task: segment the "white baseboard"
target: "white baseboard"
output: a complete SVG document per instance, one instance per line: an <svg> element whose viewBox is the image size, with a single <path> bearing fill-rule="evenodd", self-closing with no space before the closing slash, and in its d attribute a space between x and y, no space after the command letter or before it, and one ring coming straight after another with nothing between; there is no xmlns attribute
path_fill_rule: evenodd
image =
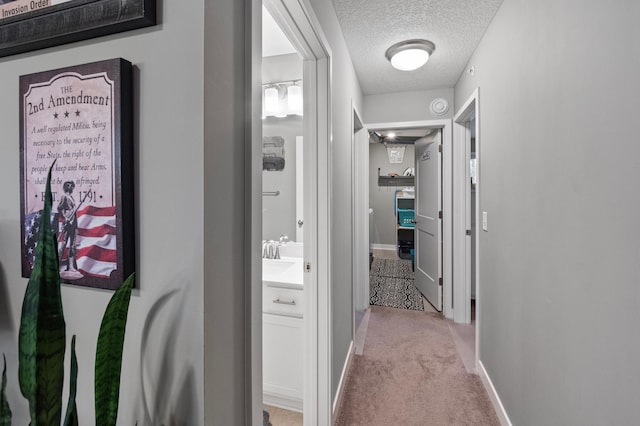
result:
<svg viewBox="0 0 640 426"><path fill-rule="evenodd" d="M500 422L502 426L512 426L512 424L507 413L495 388L482 362L483 361L478 360L478 365L477 367L478 373L487 392L490 398Z"/></svg>
<svg viewBox="0 0 640 426"><path fill-rule="evenodd" d="M337 389L336 396L333 403L332 410L332 424L335 424L337 415L337 410L341 403L344 395L344 387L346 378L351 366L354 350L354 343L355 342L351 341L348 352Z"/></svg>
<svg viewBox="0 0 640 426"><path fill-rule="evenodd" d="M299 412L303 412L303 403L302 399L293 398L287 395L280 394L276 392L266 390L263 394L263 404L272 406L280 408L291 411Z"/></svg>
<svg viewBox="0 0 640 426"><path fill-rule="evenodd" d="M375 243L373 244L372 245L372 249L379 250L385 250L396 251L397 249L397 247L395 245L391 244L379 244Z"/></svg>

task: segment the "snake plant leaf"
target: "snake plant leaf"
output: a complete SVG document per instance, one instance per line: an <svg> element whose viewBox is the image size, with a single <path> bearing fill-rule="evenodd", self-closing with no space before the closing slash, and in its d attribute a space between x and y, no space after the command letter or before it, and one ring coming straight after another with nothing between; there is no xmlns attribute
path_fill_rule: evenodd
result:
<svg viewBox="0 0 640 426"><path fill-rule="evenodd" d="M19 383L22 394L28 400L32 426L60 425L62 409L62 392L64 376L64 360L66 343L65 334L65 324L61 298L58 256L55 237L51 229L51 206L52 202L51 183L52 164L47 179L43 212L41 219L35 257L34 267L25 292L19 334Z"/></svg>
<svg viewBox="0 0 640 426"><path fill-rule="evenodd" d="M76 401L77 387L78 366L76 352L75 348L76 344L76 335L72 336L71 349L71 362L70 379L69 398L64 422L62 426L78 426L78 421Z"/></svg>
<svg viewBox="0 0 640 426"><path fill-rule="evenodd" d="M113 295L108 305L102 320L97 345L95 368L95 409L97 426L115 426L118 412L120 380L121 375L122 357L129 303L134 282L134 274L131 274Z"/></svg>
<svg viewBox="0 0 640 426"><path fill-rule="evenodd" d="M7 383L6 372L6 357L3 353L4 365L2 376L2 379L0 391L0 426L11 426L12 417L12 413L9 406L8 402L6 398L6 387Z"/></svg>

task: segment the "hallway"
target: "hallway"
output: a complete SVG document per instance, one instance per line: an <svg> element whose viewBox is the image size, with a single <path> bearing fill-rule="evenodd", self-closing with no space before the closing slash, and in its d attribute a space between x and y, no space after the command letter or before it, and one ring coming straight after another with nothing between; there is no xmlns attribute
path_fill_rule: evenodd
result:
<svg viewBox="0 0 640 426"><path fill-rule="evenodd" d="M447 322L439 314L373 306L369 320L363 355L355 355L346 381L344 397L339 410L336 424L340 426L401 424L406 425L498 425L499 421L478 376L467 373L459 355Z"/></svg>

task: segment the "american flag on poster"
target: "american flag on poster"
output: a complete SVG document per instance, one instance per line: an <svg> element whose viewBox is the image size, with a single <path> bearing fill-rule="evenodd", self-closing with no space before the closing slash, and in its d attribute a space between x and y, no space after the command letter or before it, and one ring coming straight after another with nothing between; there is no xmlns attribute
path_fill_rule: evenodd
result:
<svg viewBox="0 0 640 426"><path fill-rule="evenodd" d="M77 253L76 260L78 270L82 275L100 278L109 278L112 272L117 269L117 255L115 207L106 207L102 208L91 206L87 206L77 211L77 220L78 224L76 242ZM26 255L32 268L34 263L35 249L37 242L41 211L25 215L25 237ZM68 246L62 254L62 260L68 256ZM59 226L53 226L54 232L58 232Z"/></svg>

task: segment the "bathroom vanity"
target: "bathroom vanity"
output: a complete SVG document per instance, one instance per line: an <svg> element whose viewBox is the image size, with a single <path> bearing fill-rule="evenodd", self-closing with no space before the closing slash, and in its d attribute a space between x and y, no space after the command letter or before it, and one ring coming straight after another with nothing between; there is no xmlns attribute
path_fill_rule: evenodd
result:
<svg viewBox="0 0 640 426"><path fill-rule="evenodd" d="M304 336L303 257L290 257L284 256L280 259L263 259L263 402L266 404L301 412L303 407L303 368Z"/></svg>

